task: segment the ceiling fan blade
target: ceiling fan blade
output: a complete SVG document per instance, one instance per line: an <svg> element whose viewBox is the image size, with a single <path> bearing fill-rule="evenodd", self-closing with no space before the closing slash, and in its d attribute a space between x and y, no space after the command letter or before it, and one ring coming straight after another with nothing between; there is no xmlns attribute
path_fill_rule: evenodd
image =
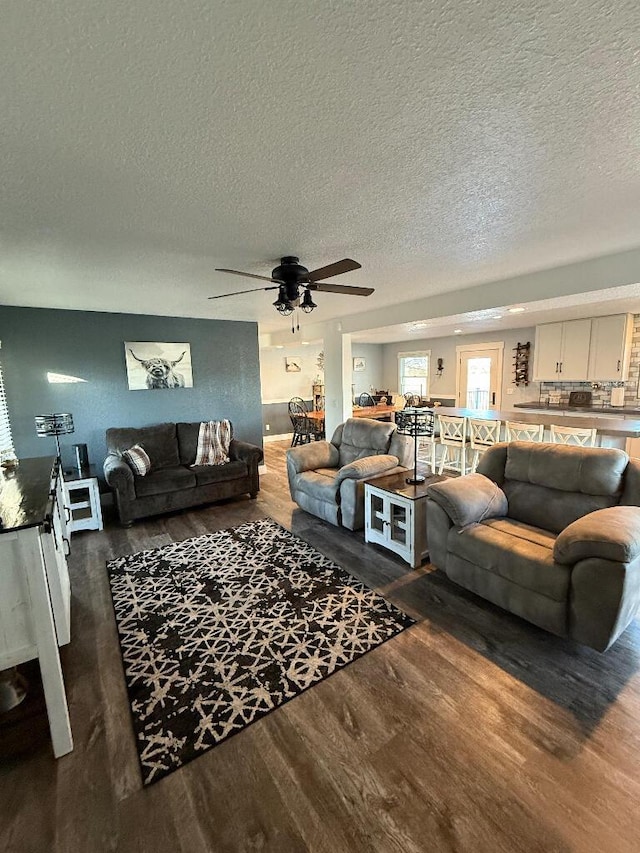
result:
<svg viewBox="0 0 640 853"><path fill-rule="evenodd" d="M269 281L271 282L275 280L270 277L268 277L235 270L227 269L216 268L215 272L216 271L247 277L249 277L261 280Z"/></svg>
<svg viewBox="0 0 640 853"><path fill-rule="evenodd" d="M311 271L308 276L309 282L316 282L321 279L341 274L361 268L361 264L351 259L346 258L318 269Z"/></svg>
<svg viewBox="0 0 640 853"><path fill-rule="evenodd" d="M275 285L271 287L256 288L240 291L218 295L208 297L210 300L232 296L245 294L255 292L261 292L279 289L279 285Z"/></svg>
<svg viewBox="0 0 640 853"><path fill-rule="evenodd" d="M374 293L374 288L347 286L329 283L311 283L307 285L301 285L302 287L306 287L310 290L322 292L329 292L359 296L368 296Z"/></svg>

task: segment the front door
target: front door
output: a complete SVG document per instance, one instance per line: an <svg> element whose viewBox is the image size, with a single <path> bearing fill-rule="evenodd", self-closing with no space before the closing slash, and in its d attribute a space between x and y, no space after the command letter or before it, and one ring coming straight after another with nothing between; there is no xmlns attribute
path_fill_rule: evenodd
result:
<svg viewBox="0 0 640 853"><path fill-rule="evenodd" d="M483 410L500 408L501 398L503 347L496 344L464 347L458 347L457 392L457 405L461 407Z"/></svg>

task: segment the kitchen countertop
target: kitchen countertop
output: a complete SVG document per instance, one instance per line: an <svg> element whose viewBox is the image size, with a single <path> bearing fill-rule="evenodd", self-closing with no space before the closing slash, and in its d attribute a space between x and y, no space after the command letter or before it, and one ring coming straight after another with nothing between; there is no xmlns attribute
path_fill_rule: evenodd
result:
<svg viewBox="0 0 640 853"><path fill-rule="evenodd" d="M45 522L49 509L52 475L55 457L22 458L17 467L10 470L0 469L0 518L2 523L0 534L40 525Z"/></svg>
<svg viewBox="0 0 640 853"><path fill-rule="evenodd" d="M626 420L622 417L618 418L599 418L591 412L586 412L584 416L562 414L567 410L554 409L525 412L521 410L479 410L455 407L438 407L434 412L444 415L493 420L510 421L537 424L577 427L596 428L599 434L619 438L640 438L640 418L636 420Z"/></svg>
<svg viewBox="0 0 640 853"><path fill-rule="evenodd" d="M608 414L631 415L640 417L640 408L635 407L616 407L600 405L593 405L589 407L582 407L570 406L567 404L551 404L534 401L535 402L515 403L513 408L523 408L540 410L545 411L562 411L581 412L597 414L598 413Z"/></svg>

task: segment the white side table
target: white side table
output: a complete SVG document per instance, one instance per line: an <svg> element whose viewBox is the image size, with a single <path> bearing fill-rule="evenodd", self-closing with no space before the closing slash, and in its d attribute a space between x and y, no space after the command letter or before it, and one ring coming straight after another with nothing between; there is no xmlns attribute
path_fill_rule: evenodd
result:
<svg viewBox="0 0 640 853"><path fill-rule="evenodd" d="M435 475L428 477L424 483L416 485L406 484L406 477L412 473L408 471L377 478L365 484L365 541L378 544L396 553L413 567L417 568L428 555L426 511L427 486L433 483L443 481L447 477Z"/></svg>
<svg viewBox="0 0 640 853"><path fill-rule="evenodd" d="M103 524L97 473L92 465L81 472L74 469L64 470L65 505L69 512L68 527L71 533L83 530L103 530Z"/></svg>

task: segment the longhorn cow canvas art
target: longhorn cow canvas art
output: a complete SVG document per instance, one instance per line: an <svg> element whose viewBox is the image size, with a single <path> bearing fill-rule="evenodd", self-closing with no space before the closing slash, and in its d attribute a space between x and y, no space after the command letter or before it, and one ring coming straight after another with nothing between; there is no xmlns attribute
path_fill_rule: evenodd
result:
<svg viewBox="0 0 640 853"><path fill-rule="evenodd" d="M139 342L124 342L125 356L129 390L169 390L193 387L193 382L190 347L189 343Z"/></svg>

